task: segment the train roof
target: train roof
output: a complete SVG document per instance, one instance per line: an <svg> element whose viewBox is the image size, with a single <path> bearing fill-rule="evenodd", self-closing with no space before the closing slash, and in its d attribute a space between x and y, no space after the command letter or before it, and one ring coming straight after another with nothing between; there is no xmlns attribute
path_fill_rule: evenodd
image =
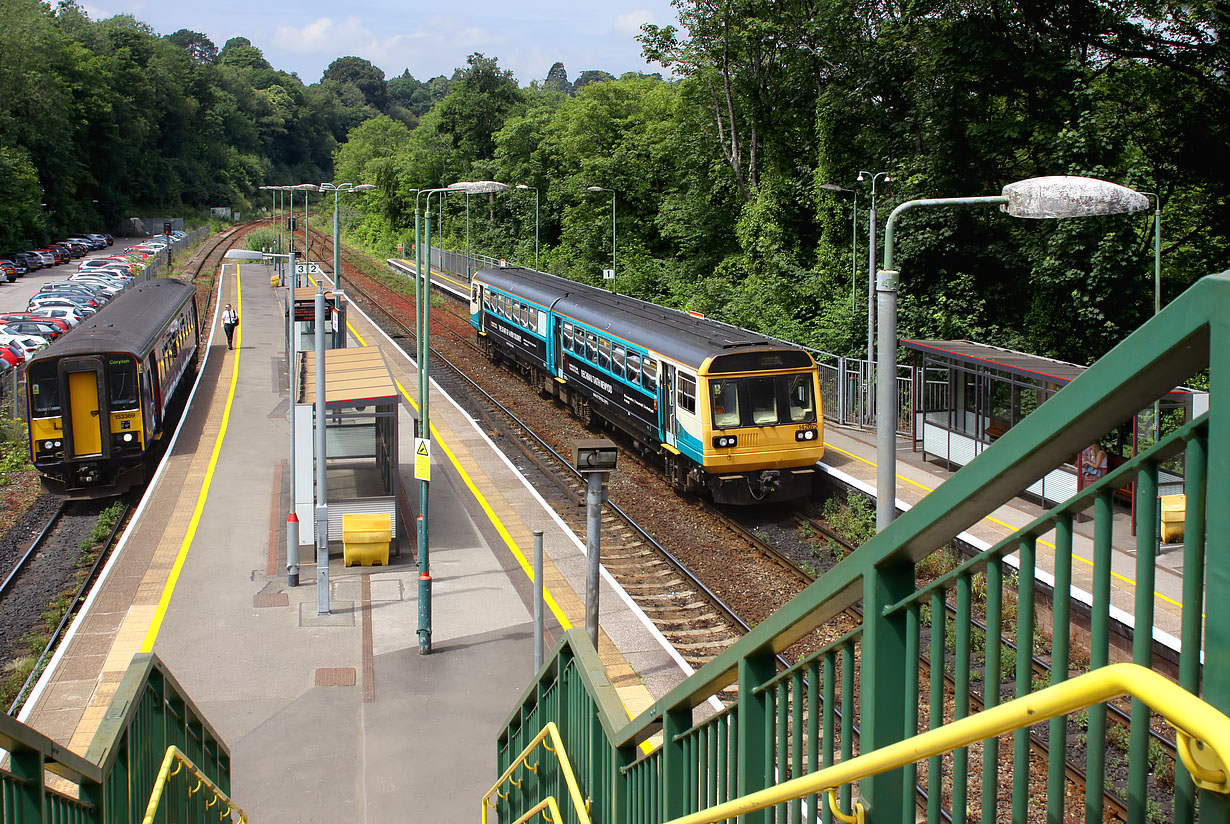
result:
<svg viewBox="0 0 1230 824"><path fill-rule="evenodd" d="M537 271L518 267L486 268L475 274L475 279L538 303L581 322L655 351L677 361L699 369L707 358L719 355L777 350L802 350L784 343L740 328Z"/></svg>
<svg viewBox="0 0 1230 824"><path fill-rule="evenodd" d="M100 311L71 330L48 347L35 354L30 362L103 352L128 352L144 354L151 349L171 318L190 298L196 289L193 285L174 279L160 278L132 286L105 304Z"/></svg>

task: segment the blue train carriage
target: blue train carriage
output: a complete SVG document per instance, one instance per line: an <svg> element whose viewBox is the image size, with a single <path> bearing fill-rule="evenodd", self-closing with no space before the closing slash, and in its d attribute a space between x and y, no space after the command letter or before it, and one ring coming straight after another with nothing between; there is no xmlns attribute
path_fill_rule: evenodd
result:
<svg viewBox="0 0 1230 824"><path fill-rule="evenodd" d="M157 279L126 290L95 315L34 356L27 369L27 397L31 458L47 490L71 498L94 498L117 494L144 481L177 396L190 384L198 353L198 321L194 286L172 279Z"/></svg>
<svg viewBox="0 0 1230 824"><path fill-rule="evenodd" d="M630 436L643 451L661 455L669 481L679 490L705 490L719 503L745 504L796 498L810 494L817 461L823 456L823 434L816 363L807 352L730 326L530 270L507 268L482 270L475 275L471 296L471 319L487 357L514 365L542 394L560 399L585 423L595 414Z"/></svg>

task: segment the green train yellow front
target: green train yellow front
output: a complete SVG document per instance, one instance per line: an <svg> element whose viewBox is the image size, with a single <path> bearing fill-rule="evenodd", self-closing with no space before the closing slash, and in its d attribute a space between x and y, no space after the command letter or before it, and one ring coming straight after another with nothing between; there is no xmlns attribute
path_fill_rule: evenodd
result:
<svg viewBox="0 0 1230 824"><path fill-rule="evenodd" d="M564 402L585 421L592 413L625 432L646 451L660 455L672 485L685 490L706 489L717 502L743 504L802 497L811 491L816 462L823 456L823 436L817 368L808 352L734 327L527 269L485 269L475 274L471 297L471 322L478 331L480 345L489 356L515 364L540 391Z"/></svg>
<svg viewBox="0 0 1230 824"><path fill-rule="evenodd" d="M93 317L35 356L27 368L27 397L31 458L46 487L55 494L71 497L97 497L119 493L145 480L152 447L162 438L167 411L197 362L198 323L193 286L175 280L161 279L135 286L118 296Z"/></svg>

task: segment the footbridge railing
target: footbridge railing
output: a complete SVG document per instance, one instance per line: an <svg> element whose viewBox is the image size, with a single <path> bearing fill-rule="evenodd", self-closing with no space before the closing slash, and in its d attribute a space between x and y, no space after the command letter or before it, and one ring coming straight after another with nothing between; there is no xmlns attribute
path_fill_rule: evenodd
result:
<svg viewBox="0 0 1230 824"><path fill-rule="evenodd" d="M501 773L549 721L557 725L594 824L657 824L708 810L752 824L801 824L806 819L884 822L1101 821L1113 818L1129 822L1230 820L1226 757L1230 702L1230 426L1230 272L1203 279L923 500L710 663L629 722L583 633L568 632L498 735ZM952 538L1171 388L1208 370L1210 410L1062 505L963 564L942 563ZM1181 600L1155 595L1157 475L1163 465L1186 478L1185 527ZM1111 569L1113 517L1113 499L1130 480L1137 496L1136 569L1131 576ZM1159 605L1181 615L1180 654L1174 673L1127 675L1112 662L1129 658L1138 668L1153 668L1153 625ZM1160 702L1133 688L1122 700L1103 694L1044 713L1036 708L1089 683L1087 672L1127 687L1153 688L1167 678L1167 697ZM1117 575L1135 586L1130 651L1116 648L1109 633L1111 581ZM717 806L815 774L825 776L802 792L734 812ZM500 822L513 822L541 800L514 787L496 804ZM1075 620L1068 606L1075 560L1092 595L1088 615ZM1055 601L1046 609L1035 607L1034 577L1042 565L1053 570ZM1077 518L1092 517L1092 559L1073 550ZM735 684L737 698L715 713L708 700ZM533 783L559 781L542 761ZM1155 721L1175 719L1181 732L1170 738ZM780 673L774 656L783 651L797 663ZM835 788L831 805L817 793ZM952 740L953 729L976 734ZM1197 708L1210 720L1192 722Z"/></svg>
<svg viewBox="0 0 1230 824"><path fill-rule="evenodd" d="M71 822L75 824L101 824L113 822L210 821L241 820L242 812L230 802L230 752L158 658L151 654L137 654L127 669L84 758L9 716L0 714L0 746L9 753L8 765L0 770L0 808L4 824L31 824L35 822ZM177 762L182 768L171 775ZM164 761L174 762L164 770Z"/></svg>

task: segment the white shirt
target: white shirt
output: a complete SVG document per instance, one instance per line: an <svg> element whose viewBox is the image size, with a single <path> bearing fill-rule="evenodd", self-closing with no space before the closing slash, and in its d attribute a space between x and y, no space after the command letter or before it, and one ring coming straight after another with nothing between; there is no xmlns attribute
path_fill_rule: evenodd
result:
<svg viewBox="0 0 1230 824"><path fill-rule="evenodd" d="M238 319L237 314L234 309L226 309L223 314L223 324L238 324Z"/></svg>

